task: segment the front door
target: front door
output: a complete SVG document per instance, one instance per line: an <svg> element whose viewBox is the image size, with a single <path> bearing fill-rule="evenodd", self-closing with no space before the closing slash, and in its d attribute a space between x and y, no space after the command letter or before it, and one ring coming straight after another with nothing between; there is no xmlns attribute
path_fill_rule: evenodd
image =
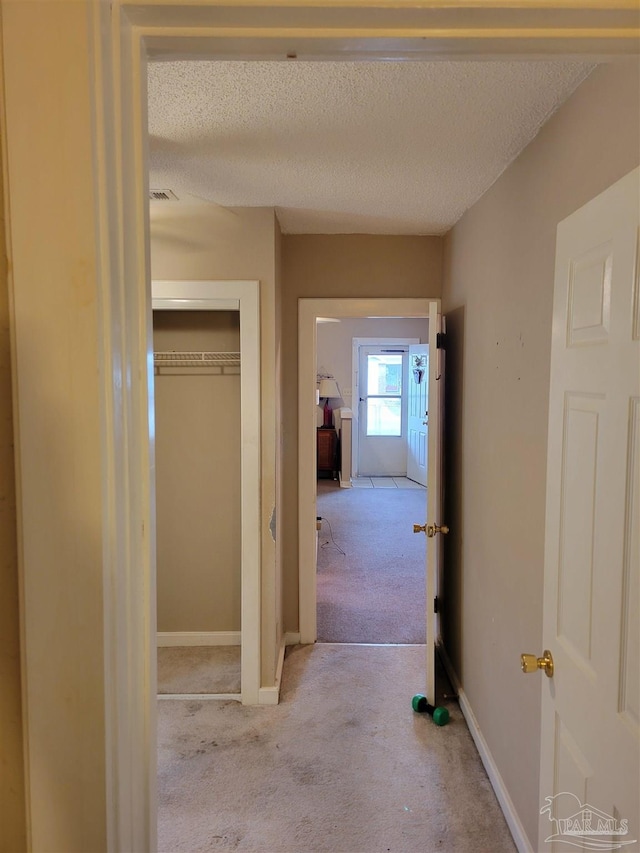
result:
<svg viewBox="0 0 640 853"><path fill-rule="evenodd" d="M408 346L360 346L358 379L359 399L359 435L358 472L360 476L407 476L407 451L406 436L407 412L405 387L408 353Z"/></svg>
<svg viewBox="0 0 640 853"><path fill-rule="evenodd" d="M558 227L553 320L548 448L543 647L551 652L555 664L553 677L542 677L542 703L539 850L618 849L640 838L640 697L638 651L640 647L639 584L640 450L640 294L638 258L640 170L636 170L562 222Z"/></svg>

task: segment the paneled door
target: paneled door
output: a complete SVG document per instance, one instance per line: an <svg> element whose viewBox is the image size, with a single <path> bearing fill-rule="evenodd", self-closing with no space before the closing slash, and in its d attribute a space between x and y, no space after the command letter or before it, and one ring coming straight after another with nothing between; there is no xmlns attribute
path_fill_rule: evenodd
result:
<svg viewBox="0 0 640 853"><path fill-rule="evenodd" d="M407 477L423 486L427 487L427 460L428 406L429 372L429 344L416 344L409 347L409 363L407 387L408 407L408 423L407 436L408 444L407 467Z"/></svg>
<svg viewBox="0 0 640 853"><path fill-rule="evenodd" d="M553 319L548 447L543 646L553 657L554 671L534 676L542 679L541 765L539 850L618 849L640 838L640 696L638 654L640 646L639 598L640 436L640 304L638 260L640 170L634 171L558 225Z"/></svg>
<svg viewBox="0 0 640 853"><path fill-rule="evenodd" d="M405 476L407 471L407 407L405 389L408 347L399 345L383 346L359 346L359 367L358 378L359 402L359 431L358 472L360 476Z"/></svg>
<svg viewBox="0 0 640 853"><path fill-rule="evenodd" d="M426 565L426 693L429 703L435 705L437 700L436 681L436 653L441 641L441 625L436 604L442 586L443 538L448 531L443 514L444 483L443 478L443 443L445 364L445 346L438 347L439 337L445 334L445 321L438 302L429 302L429 351L427 402L429 417L429 427L427 441L428 467L427 500L427 521L422 528L427 536Z"/></svg>

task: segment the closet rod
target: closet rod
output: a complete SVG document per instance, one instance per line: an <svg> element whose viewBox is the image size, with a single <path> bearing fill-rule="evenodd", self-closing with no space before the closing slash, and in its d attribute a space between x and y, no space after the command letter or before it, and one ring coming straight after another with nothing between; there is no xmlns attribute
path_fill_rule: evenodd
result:
<svg viewBox="0 0 640 853"><path fill-rule="evenodd" d="M241 363L240 352L154 352L154 367L239 367Z"/></svg>

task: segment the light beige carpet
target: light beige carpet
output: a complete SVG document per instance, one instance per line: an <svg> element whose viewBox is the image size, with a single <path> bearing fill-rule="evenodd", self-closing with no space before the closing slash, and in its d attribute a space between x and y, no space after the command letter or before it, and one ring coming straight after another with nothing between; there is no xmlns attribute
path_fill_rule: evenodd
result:
<svg viewBox="0 0 640 853"><path fill-rule="evenodd" d="M319 481L317 497L317 515L322 517L317 563L317 628L319 642L358 643L424 643L426 639L426 537L413 534L413 523L423 523L426 515L426 490L389 488L343 489L331 481Z"/></svg>
<svg viewBox="0 0 640 853"><path fill-rule="evenodd" d="M511 853L516 849L456 702L450 703L451 723L438 729L429 718L412 712L411 696L423 687L424 647L407 646L322 645L293 647L287 655L279 707L244 707L234 702L164 700L158 703L159 763L159 850L168 853L232 850L266 853L418 853L483 853Z"/></svg>
<svg viewBox="0 0 640 853"><path fill-rule="evenodd" d="M240 693L240 646L196 646L194 647L166 647L158 648L158 693L163 694L190 693Z"/></svg>

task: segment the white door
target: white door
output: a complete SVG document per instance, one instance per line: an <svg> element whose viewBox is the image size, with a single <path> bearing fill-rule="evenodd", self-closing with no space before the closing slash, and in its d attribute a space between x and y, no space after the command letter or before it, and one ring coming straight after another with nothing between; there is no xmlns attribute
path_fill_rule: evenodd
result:
<svg viewBox="0 0 640 853"><path fill-rule="evenodd" d="M427 509L426 589L427 593L426 632L426 693L429 703L436 704L435 665L436 649L440 640L440 623L435 604L441 585L442 561L442 539L446 529L445 521L442 517L443 501L443 428L445 365L443 339L438 337L444 330L444 323L438 302L429 302L429 375L428 398L429 426L427 444L428 458ZM438 341L443 345L438 348ZM441 533L439 527L445 528Z"/></svg>
<svg viewBox="0 0 640 853"><path fill-rule="evenodd" d="M360 476L405 476L407 469L407 448L406 439L407 407L405 390L408 350L408 346L391 345L387 346L360 346L358 382L359 396L359 417L358 472Z"/></svg>
<svg viewBox="0 0 640 853"><path fill-rule="evenodd" d="M407 385L408 413L407 439L408 443L407 468L407 477L423 486L427 487L427 452L429 365L429 348L427 344L418 344L409 346L409 364Z"/></svg>
<svg viewBox="0 0 640 853"><path fill-rule="evenodd" d="M640 306L638 255L640 170L636 170L562 222L558 228L553 319L548 449L543 644L552 654L556 670L550 679L542 675L541 761L539 850L566 850L571 844L582 848L613 849L640 838L640 696L638 654L640 647L639 597L640 437Z"/></svg>

